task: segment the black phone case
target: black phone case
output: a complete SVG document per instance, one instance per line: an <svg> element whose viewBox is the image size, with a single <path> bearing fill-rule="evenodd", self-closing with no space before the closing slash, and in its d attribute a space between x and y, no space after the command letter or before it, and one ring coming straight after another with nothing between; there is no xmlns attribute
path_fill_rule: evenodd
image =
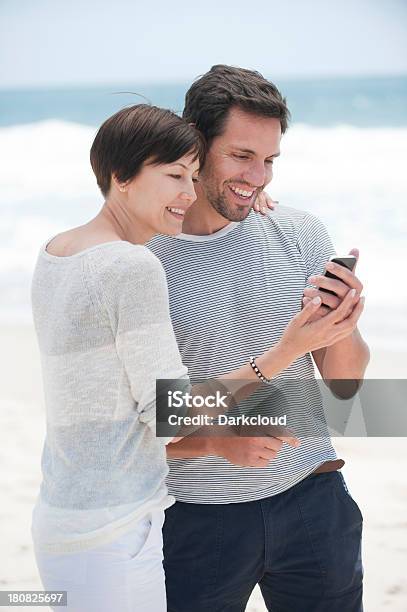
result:
<svg viewBox="0 0 407 612"><path fill-rule="evenodd" d="M343 260L338 258L334 258L331 260L335 263L336 263L345 267L351 271L353 271L354 267L354 261L353 259L349 259L349 261ZM324 274L324 276L328 277L329 278L338 279L338 277L330 272L326 270ZM326 288L320 288L320 290L333 295L336 295L333 291L325 289Z"/></svg>

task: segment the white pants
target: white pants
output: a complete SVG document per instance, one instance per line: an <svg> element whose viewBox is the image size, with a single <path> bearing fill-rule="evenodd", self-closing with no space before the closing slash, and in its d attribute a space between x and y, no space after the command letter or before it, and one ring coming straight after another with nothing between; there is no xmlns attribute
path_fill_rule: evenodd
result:
<svg viewBox="0 0 407 612"><path fill-rule="evenodd" d="M162 526L164 519L164 511L155 510L139 521L135 528L110 543L83 552L57 554L35 551L40 576L45 590L67 590L67 607L63 608L68 612L111 612L115 610L122 612L166 612L165 578L162 562L163 558L162 547Z"/></svg>

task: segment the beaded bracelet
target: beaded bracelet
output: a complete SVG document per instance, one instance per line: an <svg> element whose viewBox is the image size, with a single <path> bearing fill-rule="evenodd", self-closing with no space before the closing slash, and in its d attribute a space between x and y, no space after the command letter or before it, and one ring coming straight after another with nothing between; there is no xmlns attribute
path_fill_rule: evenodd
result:
<svg viewBox="0 0 407 612"><path fill-rule="evenodd" d="M255 362L255 359L252 355L249 359L249 362L252 368L257 376L262 382L266 383L270 383L272 379L267 379L262 373L257 366Z"/></svg>

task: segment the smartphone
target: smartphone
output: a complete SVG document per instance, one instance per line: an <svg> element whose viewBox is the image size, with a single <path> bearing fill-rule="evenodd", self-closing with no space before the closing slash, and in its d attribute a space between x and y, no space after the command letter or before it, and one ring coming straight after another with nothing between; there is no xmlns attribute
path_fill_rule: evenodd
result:
<svg viewBox="0 0 407 612"><path fill-rule="evenodd" d="M355 256L351 255L347 255L345 256L335 256L331 257L329 261L336 263L345 267L351 271L354 269L357 260ZM331 278L337 279L338 277L326 270L324 276ZM332 291L328 290L324 288L320 288L319 290L335 295L337 295Z"/></svg>

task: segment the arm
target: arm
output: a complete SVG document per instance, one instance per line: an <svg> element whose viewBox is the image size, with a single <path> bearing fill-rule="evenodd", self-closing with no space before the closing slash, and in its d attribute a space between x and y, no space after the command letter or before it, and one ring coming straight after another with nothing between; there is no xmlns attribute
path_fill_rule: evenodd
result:
<svg viewBox="0 0 407 612"><path fill-rule="evenodd" d="M334 266L335 270L330 270L344 282L329 279L322 274L330 257L335 253L329 234L321 221L312 215L306 215L299 230L297 246L303 257L309 278L304 293L303 302L306 306L310 299L319 296L322 300L322 306L314 316L314 320L327 315L338 307L351 288L355 288L357 294L354 299L347 317L357 308L361 314L360 295L363 289L363 284L352 273L341 266ZM369 360L369 349L357 328L357 317L347 336L328 346L312 351L312 356L323 379L329 386L329 382L336 379L362 380ZM336 295L319 291L320 287L333 291ZM358 258L359 254L357 248L349 252Z"/></svg>
<svg viewBox="0 0 407 612"><path fill-rule="evenodd" d="M333 380L344 379L358 381L363 380L364 374L370 358L369 347L363 339L357 327L358 316L349 335L333 344L313 352L313 357L320 373L326 383L331 386ZM304 292L308 297L304 298L304 304L311 297L319 294L327 306L320 309L319 316L324 316L324 312L337 308L341 301L352 288L356 291L350 312L346 316L351 316L357 308L361 311L361 301L363 306L364 298L359 298L364 286L354 273L340 266L328 264L338 279L330 279L324 276L317 276L313 279L317 284L317 289L308 289ZM335 295L324 292L318 291L320 287L334 291ZM358 257L359 253L356 248L350 252ZM355 388L361 386L359 381Z"/></svg>
<svg viewBox="0 0 407 612"><path fill-rule="evenodd" d="M323 348L312 353L315 362L324 381L327 386L336 397L344 399L348 399L352 397L357 393L361 386L365 371L370 358L370 352L367 344L365 343L357 328L351 335L344 339L329 347Z"/></svg>
<svg viewBox="0 0 407 612"><path fill-rule="evenodd" d="M165 273L158 259L145 247L118 243L114 250L114 256L102 267L96 269L93 277L100 299L109 319L118 357L122 366L121 376L128 382L129 390L134 401L134 417L146 424L155 432L156 400L156 379L162 378L177 379L185 379L185 387L189 384L186 367L182 364L170 318Z"/></svg>
<svg viewBox="0 0 407 612"><path fill-rule="evenodd" d="M256 456L263 448L263 454L273 453L272 459L278 451L284 440L293 446L298 446L298 439L289 437L269 438L266 442L268 446L264 449L265 441L261 438L241 438L233 428L222 426L217 431L223 435L215 435L215 425L208 428L201 427L197 436L186 436L180 439L176 437L167 447L167 458L183 458L200 457L208 455L216 455L225 457L234 464L247 465L256 465ZM240 368L222 376L220 379L227 387L229 382L233 389L233 397L237 404L258 387L259 381L250 364L246 364ZM256 364L267 378L271 378L290 365L294 359L285 349L284 344L273 347L256 359Z"/></svg>
<svg viewBox="0 0 407 612"><path fill-rule="evenodd" d="M116 345L117 352L135 402L135 412L141 423L145 423L155 432L156 400L156 379L181 379L181 386L192 395L212 393L214 388L230 389L231 404L237 403L250 394L258 387L259 381L249 364L222 376L221 380L213 379L190 387L187 369L182 363L171 322L165 273L158 259L142 247L129 247L117 245L118 255L98 275L98 294L109 318ZM276 345L257 358L257 362L266 377L271 378L287 367L296 356L296 346L291 353ZM315 309L315 305L299 314L299 324L303 325ZM185 435L183 430L176 432L176 436ZM306 343L311 337L309 331L306 335ZM173 441L171 434L165 441ZM192 428L183 428L190 434ZM295 444L290 437L287 442ZM187 414L193 414L194 407ZM178 445L176 437L173 442Z"/></svg>
<svg viewBox="0 0 407 612"><path fill-rule="evenodd" d="M356 325L356 321L351 333L345 338L331 345L313 352L313 357L322 377L328 386L338 394L347 397L356 393L363 379L370 357L369 347L363 339ZM353 272L333 263L337 279L328 279L324 276L316 277L320 281L316 286L334 291L335 295L329 294L315 290L306 291L309 297L318 294L326 301L330 309L335 309L350 289L355 289L356 295L353 301L351 313L360 305L360 294L363 289L363 285ZM340 386L334 381L343 379L354 381L354 385L348 385L344 395L340 393ZM358 249L352 249L351 254L359 257ZM320 315L324 316L321 309ZM305 303L308 298L304 298Z"/></svg>
<svg viewBox="0 0 407 612"><path fill-rule="evenodd" d="M169 443L166 448L167 458L171 459L178 458L186 458L201 457L209 455L219 455L216 442L220 439L209 437L196 437L186 436L176 443Z"/></svg>
<svg viewBox="0 0 407 612"><path fill-rule="evenodd" d="M320 373L325 381L336 379L348 379L359 380L363 379L366 368L369 362L370 355L369 347L363 339L357 327L348 337L331 346L311 352Z"/></svg>
<svg viewBox="0 0 407 612"><path fill-rule="evenodd" d="M349 333L349 321L343 321L344 315L350 307L352 296L348 295L334 312L309 325L308 321L321 305L320 297L310 301L299 314L294 317L287 327L281 340L271 349L256 360L258 366L266 377L270 378L293 362L297 357L313 350L320 349L338 338ZM294 447L298 445L294 439L289 440L278 436L240 438L232 432L229 437L215 437L212 430L212 437L208 438L200 437L188 437L167 447L168 458L202 457L209 454L222 456L233 464L260 467L267 465L270 460L274 459L284 440ZM231 379L249 375L250 379L255 376L250 366L246 365L238 370L227 375ZM306 346L311 343L313 348L307 350Z"/></svg>
<svg viewBox="0 0 407 612"><path fill-rule="evenodd" d="M169 443L166 448L168 459L202 457L209 455L222 457L226 459L231 463L235 465L254 467L263 467L268 465L269 461L274 459L282 446L283 442L281 438L269 437L239 437L237 433L230 431L228 436L194 437L186 437L176 444ZM298 443L292 445L298 447Z"/></svg>

